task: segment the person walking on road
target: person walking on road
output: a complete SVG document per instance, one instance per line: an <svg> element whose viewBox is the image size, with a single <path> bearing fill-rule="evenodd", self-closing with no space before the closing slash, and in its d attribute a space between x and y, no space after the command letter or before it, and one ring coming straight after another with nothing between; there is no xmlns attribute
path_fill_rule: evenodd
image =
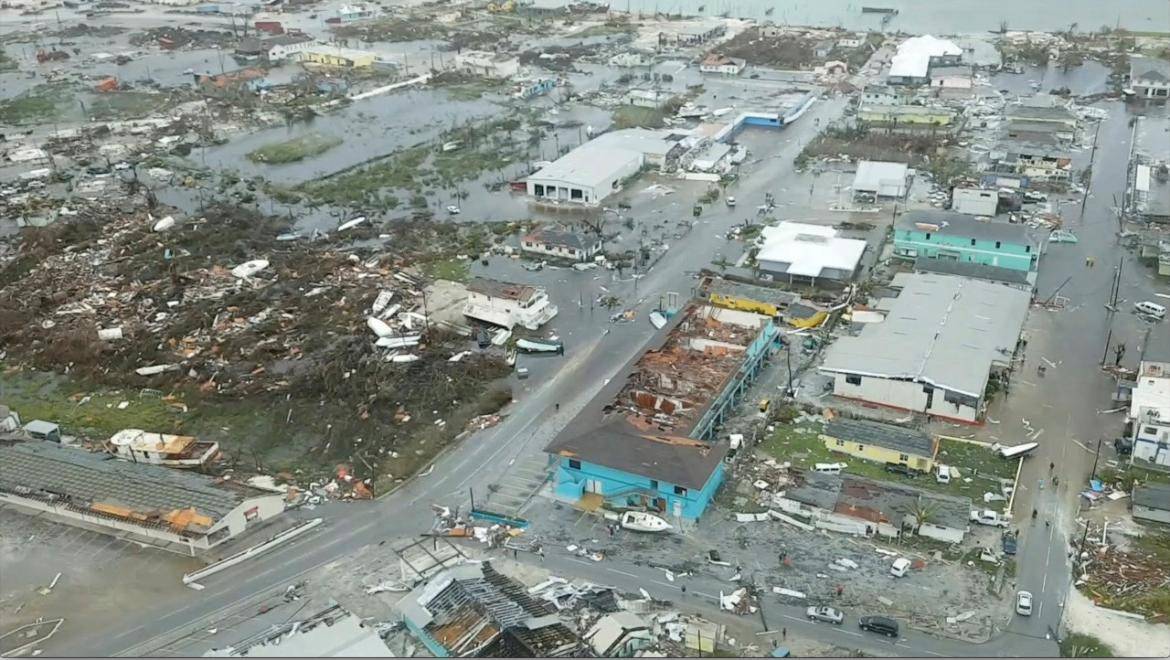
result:
<svg viewBox="0 0 1170 660"><path fill-rule="evenodd" d="M782 639L786 641L787 636L787 632L786 627L784 628L782 628Z"/></svg>

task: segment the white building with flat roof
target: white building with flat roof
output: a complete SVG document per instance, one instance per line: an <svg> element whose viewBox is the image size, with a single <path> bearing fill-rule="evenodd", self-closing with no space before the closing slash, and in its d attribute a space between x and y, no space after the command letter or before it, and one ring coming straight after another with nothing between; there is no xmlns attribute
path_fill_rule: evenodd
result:
<svg viewBox="0 0 1170 660"><path fill-rule="evenodd" d="M881 198L903 199L909 191L910 175L909 166L903 163L876 161L860 161L852 185L854 199L867 198L874 200Z"/></svg>
<svg viewBox="0 0 1170 660"><path fill-rule="evenodd" d="M839 237L836 229L828 226L789 222L782 222L777 226L764 228L757 242L759 249L756 259L759 272L779 280L809 282L816 284L817 280L849 281L856 271L866 247L866 241Z"/></svg>
<svg viewBox="0 0 1170 660"><path fill-rule="evenodd" d="M986 386L992 372L1009 368L1030 304L1031 292L986 281L951 275L898 273L890 286L899 293L896 297L880 299L874 308L885 315L883 321L866 324L858 335L838 338L827 350L819 372L832 377L834 395L962 423L978 423L984 411Z"/></svg>
<svg viewBox="0 0 1170 660"><path fill-rule="evenodd" d="M526 180L527 194L536 201L590 205L597 205L608 196L620 190L622 182L636 174L645 166L660 166L685 151L684 136L664 130L627 129L605 133L582 145L531 175Z"/></svg>
<svg viewBox="0 0 1170 660"><path fill-rule="evenodd" d="M464 315L470 318L503 327L509 330L518 325L530 330L535 330L555 317L558 312L557 306L551 303L544 288L518 284L480 277L476 277L467 286L468 295L464 308Z"/></svg>
<svg viewBox="0 0 1170 660"><path fill-rule="evenodd" d="M928 84L930 80L930 70L932 66L956 64L960 61L964 50L951 41L934 37L930 34L908 38L898 46L896 54L891 58L891 64L886 80L891 84Z"/></svg>

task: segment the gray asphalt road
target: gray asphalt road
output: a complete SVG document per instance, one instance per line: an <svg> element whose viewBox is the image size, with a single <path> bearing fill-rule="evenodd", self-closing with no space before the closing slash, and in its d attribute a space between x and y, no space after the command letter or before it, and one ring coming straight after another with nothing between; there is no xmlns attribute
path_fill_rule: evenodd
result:
<svg viewBox="0 0 1170 660"><path fill-rule="evenodd" d="M581 320L583 328L575 328L576 341L568 344L563 365L519 399L504 422L474 435L437 461L431 475L411 481L392 495L374 503L332 504L296 514L302 517L324 517L327 523L317 532L241 567L230 569L203 581L205 589L171 602L158 603L154 618L128 622L123 629L108 631L92 639L80 639L56 651L64 655L140 655L198 626L199 622L219 612L262 597L271 589L284 587L310 571L367 544L414 535L431 525L431 503L465 504L467 488L485 489L525 457L539 455L544 446L621 366L640 351L655 329L644 319L659 302L659 295L676 290L685 300L695 283L689 273L708 265L725 243L714 239L748 214L717 204L707 210L692 233L675 245L649 273L637 281L637 295L633 279L618 283L610 290L627 300L638 300L638 323L610 325L602 313ZM820 129L812 120L826 121L840 115L846 101L840 98L817 102L804 118L781 133L782 146L769 159L745 168L739 184L728 190L750 208L763 201L764 191L774 191L799 149Z"/></svg>
<svg viewBox="0 0 1170 660"><path fill-rule="evenodd" d="M205 580L205 590L157 606L157 615L76 643L59 652L70 655L140 655L199 626L200 622L220 611L259 600L310 571L366 544L413 535L430 526L430 503L459 504L468 488L495 482L521 459L539 454L542 447L623 363L639 351L654 330L647 322L615 326L604 335L605 319L586 322L594 336L572 342L560 368L522 396L504 423L473 436L436 462L435 471L376 503L332 504L298 515L326 517L322 530L257 560ZM1108 380L1096 372L1108 323L1118 324L1119 332L1138 332L1122 314L1106 320L1101 307L1111 274L1103 256L1112 253L1115 222L1109 208L1129 149L1119 145L1129 138L1124 118L1118 110L1102 127L1102 144L1096 169L1099 173L1081 225L1069 224L1081 236L1080 244L1055 246L1042 262L1041 298L1072 273L1073 279L1061 293L1070 297L1070 308L1058 313L1036 312L1028 363L1034 365L1040 354L1059 364L1044 380L1014 388L1012 395L1035 409L1034 424L1047 428L1041 450L1024 468L1023 484L1038 484L1050 461L1058 463L1064 483L1080 483L1093 457L1081 447L1092 443L1105 424L1092 402L1107 401ZM1056 626L1067 584L1064 540L1072 529L1072 491L1034 488L1022 492L1018 512L1040 507L1055 521L1052 527L1026 527L1019 562L1020 585L1038 594L1038 613L1029 619L1017 618L1005 634L982 646L942 640L909 631L891 647L904 655L1053 655L1056 645L1043 637ZM710 211L689 238L677 244L639 284L639 319L644 318L665 291L689 292L692 281L685 273L706 265L722 244L708 238L728 228L737 218L721 206ZM745 173L732 194L752 205L770 191L803 142L816 131L812 119L838 116L844 101L819 102L806 118L784 132L785 143L776 157ZM610 561L597 564L553 555L548 560L552 568L605 583L627 585L635 579L654 595L666 598L678 587L662 581L656 570ZM800 609L768 604L768 609L793 627L844 645L863 649L889 643L847 626L835 628L804 622ZM720 587L718 581L699 579L688 597L715 599ZM1139 295L1142 278L1130 272L1122 297ZM633 300L633 282L624 282L616 293ZM1096 270L1083 268L1085 254L1099 256Z"/></svg>
<svg viewBox="0 0 1170 660"><path fill-rule="evenodd" d="M1120 299L1128 299L1115 314L1105 309L1114 273L1123 251L1118 247L1116 205L1124 194L1131 132L1127 114L1120 103L1105 104L1111 115L1100 126L1093 178L1082 216L1080 203L1063 206L1064 227L1078 235L1078 244L1051 244L1041 261L1037 298L1045 300L1068 279L1059 295L1069 298L1066 307L1061 311L1032 310L1026 364L1012 388L1012 409L1029 420L1033 428L1043 429L1039 448L1021 470L1019 501L1014 509L1022 532L1017 564L1018 588L1032 592L1037 600L1032 617L1015 616L1008 630L1023 635L1040 636L1057 631L1070 584L1069 538L1077 532L1078 493L1091 471L1097 440L1103 437L1102 462L1113 456L1111 440L1120 433L1122 417L1098 412L1110 408L1114 379L1100 370L1107 334L1112 330L1113 342L1124 341L1128 346L1126 365L1135 363L1146 324L1131 313L1132 301L1151 298L1153 283L1145 268L1131 261L1124 266ZM1035 366L1046 363L1046 376L1039 378ZM1000 426L1010 428L1021 420L1003 419ZM1086 257L1095 257L1096 266L1086 266ZM1037 522L1031 522L1031 510L1037 510ZM1060 487L1053 487L1052 477L1059 477ZM1004 438L1015 444L1022 438Z"/></svg>

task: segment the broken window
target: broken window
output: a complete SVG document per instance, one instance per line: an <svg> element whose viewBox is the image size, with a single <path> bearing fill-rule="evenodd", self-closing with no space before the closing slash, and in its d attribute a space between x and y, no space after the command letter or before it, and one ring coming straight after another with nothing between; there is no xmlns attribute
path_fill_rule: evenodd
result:
<svg viewBox="0 0 1170 660"><path fill-rule="evenodd" d="M674 494L686 497L688 491L685 487L675 486L674 489Z"/></svg>
<svg viewBox="0 0 1170 660"><path fill-rule="evenodd" d="M844 440L840 439L836 439L835 444L838 446L842 446L842 448L845 444Z"/></svg>
<svg viewBox="0 0 1170 660"><path fill-rule="evenodd" d="M581 461L574 459L570 459L568 462L570 469L579 470L581 469Z"/></svg>
<svg viewBox="0 0 1170 660"><path fill-rule="evenodd" d="M656 480L650 480L650 489L655 490L657 490L659 486L659 482Z"/></svg>
<svg viewBox="0 0 1170 660"><path fill-rule="evenodd" d="M976 239L972 238L971 240L970 238L970 244L971 246L975 246L976 244Z"/></svg>
<svg viewBox="0 0 1170 660"><path fill-rule="evenodd" d="M906 454L899 454L899 460L903 462L908 462L910 457Z"/></svg>
<svg viewBox="0 0 1170 660"><path fill-rule="evenodd" d="M864 451L865 446L862 444L858 444L857 446L857 450L860 451Z"/></svg>
<svg viewBox="0 0 1170 660"><path fill-rule="evenodd" d="M1001 248L1001 243L1000 241L996 241L995 246L997 249Z"/></svg>
<svg viewBox="0 0 1170 660"><path fill-rule="evenodd" d="M862 377L858 375L847 375L845 380L848 384L853 385L861 385Z"/></svg>

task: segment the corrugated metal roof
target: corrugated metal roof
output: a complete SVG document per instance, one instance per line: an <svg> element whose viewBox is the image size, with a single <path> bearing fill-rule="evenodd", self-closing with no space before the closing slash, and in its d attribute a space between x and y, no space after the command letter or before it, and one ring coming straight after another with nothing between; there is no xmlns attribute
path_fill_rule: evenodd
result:
<svg viewBox="0 0 1170 660"><path fill-rule="evenodd" d="M1018 285L1030 285L1029 272L971 262L964 262L947 259L936 259L920 256L914 262L915 272L957 275L968 278Z"/></svg>
<svg viewBox="0 0 1170 660"><path fill-rule="evenodd" d="M94 453L49 442L35 441L0 442L0 489L19 494L54 494L67 497L77 506L88 507L94 503L106 503L140 512L167 512L191 508L215 520L220 519L244 501L246 486L217 484L213 478L189 472L120 460L103 453ZM267 494L256 490L256 495Z"/></svg>
<svg viewBox="0 0 1170 660"><path fill-rule="evenodd" d="M1152 482L1139 485L1134 488L1132 496L1134 505L1164 510L1170 510L1170 485Z"/></svg>
<svg viewBox="0 0 1170 660"><path fill-rule="evenodd" d="M836 439L849 440L922 456L932 457L934 444L932 438L924 432L914 429L871 421L840 418L835 418L826 425L824 434Z"/></svg>
<svg viewBox="0 0 1170 660"><path fill-rule="evenodd" d="M828 349L821 370L878 377L910 379L976 397L982 396L992 363L1007 361L1014 350L1029 308L1030 293L1023 290L955 276L899 273L892 284L901 288L900 295L888 302L889 312L884 322L867 324L858 337L840 337Z"/></svg>
<svg viewBox="0 0 1170 660"><path fill-rule="evenodd" d="M914 209L899 217L898 226L905 229L916 229L919 223L938 226L936 230L931 230L934 234L1008 243L1019 245L1034 245L1025 225L994 221L982 221L965 214L949 211L922 209Z"/></svg>

